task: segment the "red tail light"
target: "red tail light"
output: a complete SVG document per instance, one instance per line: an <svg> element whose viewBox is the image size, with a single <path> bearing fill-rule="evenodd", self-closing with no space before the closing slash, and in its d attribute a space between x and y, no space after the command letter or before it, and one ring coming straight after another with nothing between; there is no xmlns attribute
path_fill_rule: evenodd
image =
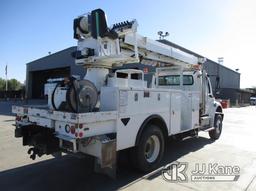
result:
<svg viewBox="0 0 256 191"><path fill-rule="evenodd" d="M80 138L83 137L83 132L79 132L79 136Z"/></svg>
<svg viewBox="0 0 256 191"><path fill-rule="evenodd" d="M21 116L16 116L16 121L20 121L21 120Z"/></svg>

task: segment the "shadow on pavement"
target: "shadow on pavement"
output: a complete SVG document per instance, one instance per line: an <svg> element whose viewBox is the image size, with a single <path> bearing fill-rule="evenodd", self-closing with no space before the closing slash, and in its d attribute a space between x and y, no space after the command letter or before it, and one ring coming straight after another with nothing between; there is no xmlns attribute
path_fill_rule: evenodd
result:
<svg viewBox="0 0 256 191"><path fill-rule="evenodd" d="M94 162L93 158L88 156L82 159L77 158L70 156L65 156L59 159L52 159L21 167L0 172L0 186L1 190L45 190L70 190L115 190L121 187L125 187L128 185L140 180L144 174L136 171L129 162L128 157L128 152L121 152L119 155L118 167L116 180L111 179L104 175L93 173ZM163 161L161 165L162 167L172 162L177 160L182 156L200 149L213 142L211 140L203 137L191 138L178 143L172 141L168 141ZM145 178L149 181L160 175L162 171L158 171Z"/></svg>

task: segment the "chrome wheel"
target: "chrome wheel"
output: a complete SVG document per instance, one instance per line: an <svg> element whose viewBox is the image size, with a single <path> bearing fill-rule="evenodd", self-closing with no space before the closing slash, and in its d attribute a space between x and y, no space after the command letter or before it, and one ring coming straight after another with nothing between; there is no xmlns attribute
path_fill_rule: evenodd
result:
<svg viewBox="0 0 256 191"><path fill-rule="evenodd" d="M153 136L150 136L146 142L144 154L145 158L147 161L147 162L151 163L155 161L158 157L160 152L160 142L159 138L155 135L151 135Z"/></svg>
<svg viewBox="0 0 256 191"><path fill-rule="evenodd" d="M217 115L215 116L214 129L210 131L209 130L209 135L212 140L217 140L220 136L222 132L222 117L221 115Z"/></svg>
<svg viewBox="0 0 256 191"><path fill-rule="evenodd" d="M130 150L130 157L131 161L134 166L135 167L141 171L146 172L152 171L153 170L158 167L163 157L164 152L165 148L165 138L161 129L157 126L152 124L148 124L142 132L141 136L137 144L134 148Z"/></svg>
<svg viewBox="0 0 256 191"><path fill-rule="evenodd" d="M218 136L221 132L222 124L222 122L219 118L216 122L216 128L215 126L216 132L216 133Z"/></svg>

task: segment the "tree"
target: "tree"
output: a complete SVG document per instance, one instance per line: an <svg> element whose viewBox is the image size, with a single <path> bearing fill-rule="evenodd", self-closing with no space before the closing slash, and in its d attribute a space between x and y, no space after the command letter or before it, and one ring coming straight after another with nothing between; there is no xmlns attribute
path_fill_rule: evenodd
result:
<svg viewBox="0 0 256 191"><path fill-rule="evenodd" d="M15 79L12 79L8 80L8 90L20 90L22 88L22 84L17 80ZM0 91L5 91L6 87L6 81L4 79L0 78Z"/></svg>
<svg viewBox="0 0 256 191"><path fill-rule="evenodd" d="M5 80L1 78L0 79L0 91L5 90Z"/></svg>

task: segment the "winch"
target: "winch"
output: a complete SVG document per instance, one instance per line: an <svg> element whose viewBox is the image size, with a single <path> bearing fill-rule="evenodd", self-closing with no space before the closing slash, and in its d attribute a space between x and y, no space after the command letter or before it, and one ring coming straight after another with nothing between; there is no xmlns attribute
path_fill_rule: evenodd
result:
<svg viewBox="0 0 256 191"><path fill-rule="evenodd" d="M84 112L89 112L94 110L98 99L98 92L94 84L90 81L85 79L83 80L78 80L72 77L70 78L66 78L63 80L58 82L52 92L51 97L51 105L53 109L61 111L68 111L77 113Z"/></svg>

